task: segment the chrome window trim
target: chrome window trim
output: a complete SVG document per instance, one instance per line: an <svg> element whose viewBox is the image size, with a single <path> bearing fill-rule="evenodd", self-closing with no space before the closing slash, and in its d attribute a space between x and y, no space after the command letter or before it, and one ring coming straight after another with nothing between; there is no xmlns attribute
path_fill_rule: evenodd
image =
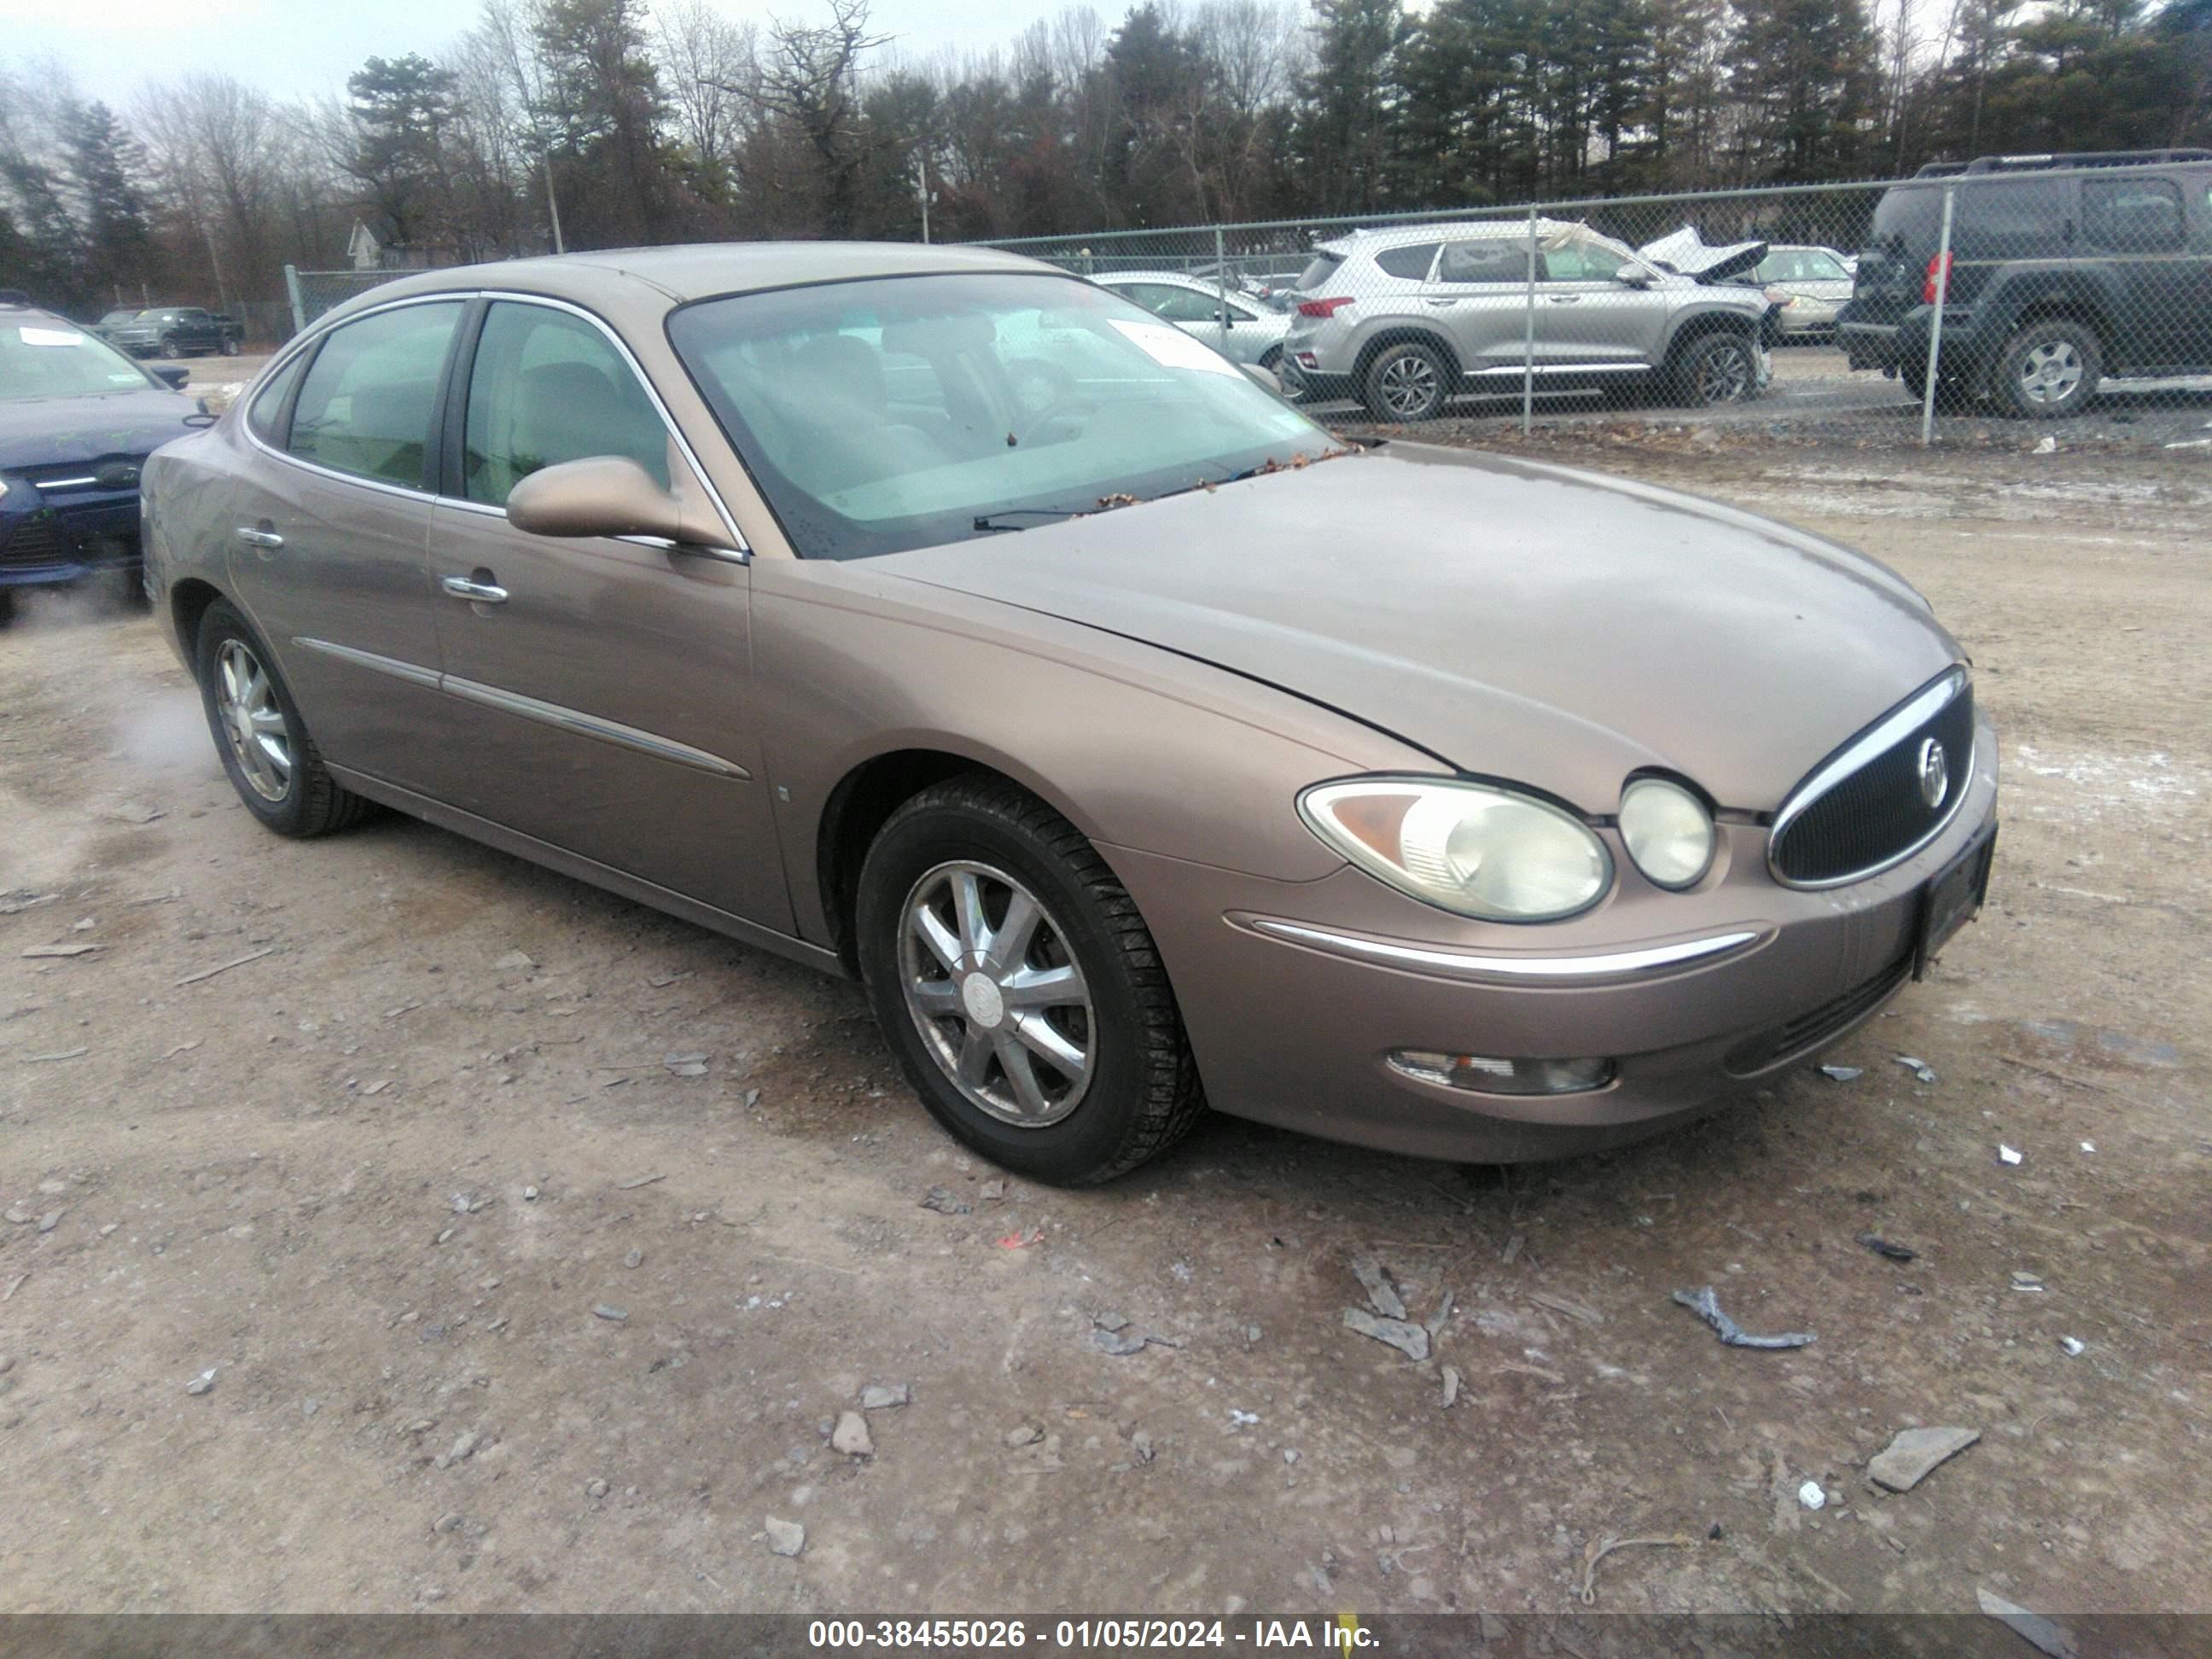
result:
<svg viewBox="0 0 2212 1659"><path fill-rule="evenodd" d="M734 544L731 551L744 562L753 552L701 461L646 370L622 337L602 318L574 303L544 296L486 289L476 295L487 301L529 304L563 312L587 321L605 336L635 374ZM465 428L467 400L463 397L463 422Z"/></svg>
<svg viewBox="0 0 2212 1659"><path fill-rule="evenodd" d="M1374 939L1276 918L1231 915L1228 920L1259 934L1355 960L1475 982L1567 981L1650 975L1711 961L1741 951L1764 936L1761 929L1747 927L1668 944L1587 955L1553 956L1502 956Z"/></svg>
<svg viewBox="0 0 2212 1659"><path fill-rule="evenodd" d="M410 499L450 504L505 518L504 509L330 468L271 446L254 432L246 413L257 395L288 364L338 327L388 311L415 305L483 300L532 304L568 313L590 323L607 338L635 375L736 546L730 550L714 550L740 562L749 562L753 552L726 503L647 374L626 343L603 319L580 307L550 297L493 289L453 289L401 297L351 313L326 325L319 322L264 367L247 396L238 400L239 429L252 446L270 456L313 474Z"/></svg>
<svg viewBox="0 0 2212 1659"><path fill-rule="evenodd" d="M1892 711L1821 766L1793 791L1777 812L1768 832L1766 859L1768 872L1778 884L1796 890L1823 890L1852 884L1881 873L1906 861L1936 839L1955 817L1971 790L1978 758L1978 730L1970 732L1968 749L1947 809L1923 836L1890 858L1841 876L1814 881L1798 881L1785 877L1778 866L1776 851L1782 836L1795 820L1827 793L1921 725L1948 708L1972 683L1965 665L1955 665Z"/></svg>
<svg viewBox="0 0 2212 1659"><path fill-rule="evenodd" d="M750 770L736 763L679 741L578 710L451 675L413 663L311 636L292 636L293 644L422 688L437 690L574 733L601 740L652 757L738 781L751 781Z"/></svg>

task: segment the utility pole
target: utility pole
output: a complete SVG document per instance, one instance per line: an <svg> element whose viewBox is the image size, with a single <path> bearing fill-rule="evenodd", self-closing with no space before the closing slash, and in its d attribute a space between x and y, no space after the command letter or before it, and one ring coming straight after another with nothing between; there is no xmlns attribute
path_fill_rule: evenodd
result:
<svg viewBox="0 0 2212 1659"><path fill-rule="evenodd" d="M550 146L542 150L547 191L550 220L555 254L559 255L565 252L562 227L555 191L552 161Z"/></svg>
<svg viewBox="0 0 2212 1659"><path fill-rule="evenodd" d="M921 241L926 245L930 242L929 210L932 198L928 185L926 152L918 147L915 158L915 180L916 195L920 209Z"/></svg>

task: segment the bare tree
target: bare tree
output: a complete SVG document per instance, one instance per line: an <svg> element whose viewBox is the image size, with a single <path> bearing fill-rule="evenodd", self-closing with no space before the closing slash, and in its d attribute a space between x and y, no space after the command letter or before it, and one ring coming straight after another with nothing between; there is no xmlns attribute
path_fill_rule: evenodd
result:
<svg viewBox="0 0 2212 1659"><path fill-rule="evenodd" d="M811 28L776 20L771 22L756 77L744 82L722 82L722 89L754 104L764 114L789 124L813 152L823 186L823 226L829 235L842 236L853 234L857 181L866 159L866 136L860 118L856 75L860 59L890 38L870 33L867 0L830 0L830 22Z"/></svg>

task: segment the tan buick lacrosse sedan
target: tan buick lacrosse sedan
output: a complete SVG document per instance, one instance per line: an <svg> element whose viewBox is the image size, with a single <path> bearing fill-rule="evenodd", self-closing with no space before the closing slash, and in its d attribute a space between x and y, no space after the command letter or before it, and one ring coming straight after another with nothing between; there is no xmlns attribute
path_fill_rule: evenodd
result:
<svg viewBox="0 0 2212 1659"><path fill-rule="evenodd" d="M860 975L915 1091L948 1130L998 1163L1048 1182L1101 1181L1167 1147L1202 1107L1419 1155L1516 1161L1623 1141L1690 1116L1834 1042L1912 978L1981 902L1994 843L1996 749L1958 647L1911 586L1875 562L1783 525L1643 485L1418 444L1347 448L1202 343L1097 286L1009 254L911 246L787 243L596 253L418 275L377 287L307 330L216 425L160 450L143 480L148 578L245 805L279 834L319 835L381 802L823 969Z"/></svg>

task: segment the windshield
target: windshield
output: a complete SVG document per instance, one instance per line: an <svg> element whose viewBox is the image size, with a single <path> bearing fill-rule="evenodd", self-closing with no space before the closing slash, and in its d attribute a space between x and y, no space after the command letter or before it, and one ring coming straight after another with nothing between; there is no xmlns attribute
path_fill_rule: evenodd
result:
<svg viewBox="0 0 2212 1659"><path fill-rule="evenodd" d="M702 301L677 311L668 323L672 342L803 557L852 558L951 542L1194 488L1329 449L1329 435L1263 390L1213 349L1130 302L1077 278L1018 273L912 276L825 284Z"/></svg>
<svg viewBox="0 0 2212 1659"><path fill-rule="evenodd" d="M1316 249L1310 260L1297 276L1293 286L1298 292L1311 292L1320 288L1345 260L1345 253L1327 249Z"/></svg>
<svg viewBox="0 0 2212 1659"><path fill-rule="evenodd" d="M139 314L136 309L119 309L111 311L101 317L94 326L116 326L133 319Z"/></svg>
<svg viewBox="0 0 2212 1659"><path fill-rule="evenodd" d="M105 343L70 325L57 322L44 324L9 324L0 327L0 400L20 400L147 389L150 382L144 373Z"/></svg>

